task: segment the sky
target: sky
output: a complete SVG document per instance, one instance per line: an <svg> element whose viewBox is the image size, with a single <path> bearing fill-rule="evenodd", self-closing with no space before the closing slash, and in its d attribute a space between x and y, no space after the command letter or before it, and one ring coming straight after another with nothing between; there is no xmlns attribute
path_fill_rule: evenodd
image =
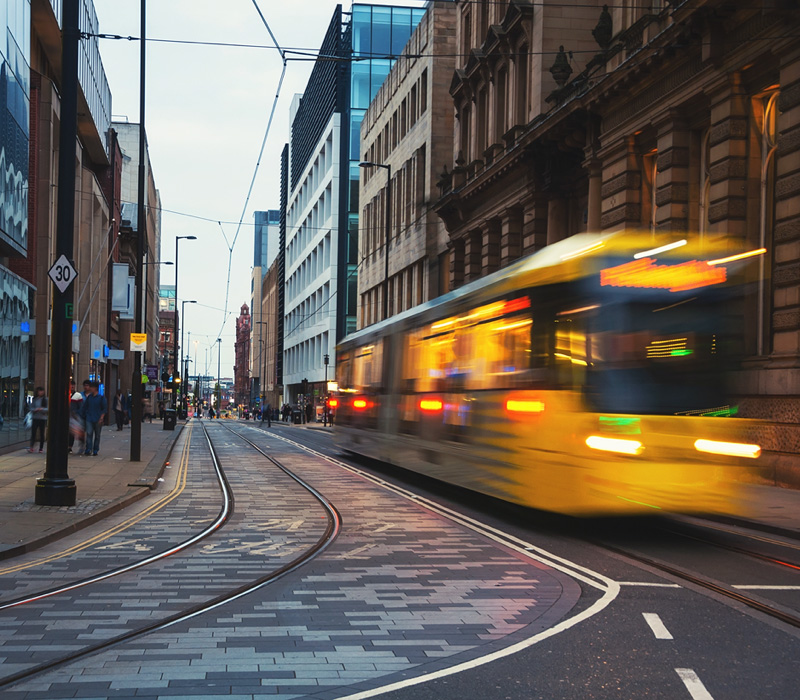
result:
<svg viewBox="0 0 800 700"><path fill-rule="evenodd" d="M280 154L289 137L289 111L293 95L303 92L314 62L288 59L283 83L279 85L283 64L266 24L281 48L318 50L337 4L334 0L158 0L147 3L146 18L145 124L153 175L161 198L161 260L174 262L177 236L195 235L197 240L179 240L178 301L195 300L197 304L185 304L183 354L192 358L188 374L195 374L194 361L201 373L217 376L217 337L222 337L219 365L221 377L233 377L235 326L242 304L250 304L250 283L253 260L253 211L279 208ZM112 95L112 120L139 122L139 42L126 39L140 36L140 0L94 0L101 34L122 35L124 40L100 39L100 52ZM161 284L171 285L175 280L174 266L161 266ZM422 0L384 0L376 4L424 7ZM190 42L214 42L223 46L199 45ZM345 12L352 3L342 2Z"/></svg>

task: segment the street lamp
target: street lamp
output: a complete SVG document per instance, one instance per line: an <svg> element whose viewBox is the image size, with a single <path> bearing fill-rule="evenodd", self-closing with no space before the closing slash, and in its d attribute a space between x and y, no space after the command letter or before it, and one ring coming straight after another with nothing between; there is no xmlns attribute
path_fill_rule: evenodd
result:
<svg viewBox="0 0 800 700"><path fill-rule="evenodd" d="M192 240L196 240L197 236L192 235L186 236L177 236L175 243L175 298L176 302L175 315L175 322L173 330L173 381L175 376L179 372L177 331L178 331L177 301L178 297L178 244L181 239ZM177 409L177 394L173 386L172 403L172 407Z"/></svg>
<svg viewBox="0 0 800 700"><path fill-rule="evenodd" d="M324 400L323 409L323 427L327 426L328 406L328 393L327 389L328 383L328 376L329 354L325 353L323 358L325 374L325 381L323 393Z"/></svg>
<svg viewBox="0 0 800 700"><path fill-rule="evenodd" d="M185 304L189 303L194 304L198 302L195 300L185 300L181 302L181 324L180 322L181 330L181 345L180 343L181 351L183 348L183 337L184 323L183 323ZM179 388L181 394L184 395L185 393L182 389L184 377L180 376L181 382ZM174 363L176 370L178 365L177 347L176 349L176 353L174 357ZM176 402L177 400L177 393L179 392L174 390L173 392ZM175 340L177 343L177 333ZM173 386L174 384L174 375L173 377ZM181 405L181 411L182 409L182 403ZM177 294L176 299L177 301Z"/></svg>
<svg viewBox="0 0 800 700"><path fill-rule="evenodd" d="M221 410L221 380L220 367L221 345L221 338L218 338L216 342L217 342L218 346L218 361L217 394L217 418Z"/></svg>
<svg viewBox="0 0 800 700"><path fill-rule="evenodd" d="M384 255L384 281L382 299L383 297L383 319L388 318L388 293L389 271L389 250L391 219L391 165L378 163L369 161L359 162L359 167L366 168L376 167L386 169L387 171L385 218Z"/></svg>

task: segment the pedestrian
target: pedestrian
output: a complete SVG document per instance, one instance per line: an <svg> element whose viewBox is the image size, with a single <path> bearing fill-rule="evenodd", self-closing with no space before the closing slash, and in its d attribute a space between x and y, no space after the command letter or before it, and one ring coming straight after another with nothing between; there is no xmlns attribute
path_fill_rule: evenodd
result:
<svg viewBox="0 0 800 700"><path fill-rule="evenodd" d="M43 447L45 439L45 430L47 422L48 410L48 401L43 387L36 387L35 394L30 409L32 421L31 434L29 452L35 452L34 446L36 439L37 431L39 434L39 453L43 452Z"/></svg>
<svg viewBox="0 0 800 700"><path fill-rule="evenodd" d="M118 431L122 431L127 409L127 404L126 399L121 390L117 390L113 403L113 409L115 414L115 418Z"/></svg>
<svg viewBox="0 0 800 700"><path fill-rule="evenodd" d="M152 403L149 397L146 396L142 398L142 423L144 423L145 419L148 419L149 423L152 423Z"/></svg>
<svg viewBox="0 0 800 700"><path fill-rule="evenodd" d="M159 413L158 417L163 421L164 417L164 413L165 407L164 401L159 401L158 406L158 411Z"/></svg>
<svg viewBox="0 0 800 700"><path fill-rule="evenodd" d="M268 427L271 427L272 409L271 404L267 403L265 408L262 412L262 424L265 417L266 419Z"/></svg>
<svg viewBox="0 0 800 700"><path fill-rule="evenodd" d="M210 419L214 419L215 415L215 412L213 407L212 405L209 409L209 417Z"/></svg>
<svg viewBox="0 0 800 700"><path fill-rule="evenodd" d="M84 422L80 415L80 411L84 398L80 392L75 391L71 396L70 405L70 418L69 453L73 453L73 449L77 441L78 445L75 449L76 452L81 453L83 447L85 438L85 431Z"/></svg>
<svg viewBox="0 0 800 700"><path fill-rule="evenodd" d="M99 394L99 382L94 381L90 383L89 392L82 404L80 414L85 422L86 437L84 455L97 455L99 450L101 428L107 409L107 403L105 397Z"/></svg>

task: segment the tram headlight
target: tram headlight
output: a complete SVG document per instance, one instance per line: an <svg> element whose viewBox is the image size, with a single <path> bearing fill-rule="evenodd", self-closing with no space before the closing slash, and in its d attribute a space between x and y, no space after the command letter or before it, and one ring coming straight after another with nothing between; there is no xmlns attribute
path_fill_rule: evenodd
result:
<svg viewBox="0 0 800 700"><path fill-rule="evenodd" d="M587 438L585 442L587 446L593 449L610 452L632 455L637 455L641 453L644 448L641 441L606 437L593 435Z"/></svg>
<svg viewBox="0 0 800 700"><path fill-rule="evenodd" d="M741 457L754 459L760 456L761 450L760 445L717 441L704 439L699 439L694 442L694 446L698 451L713 454L728 456Z"/></svg>

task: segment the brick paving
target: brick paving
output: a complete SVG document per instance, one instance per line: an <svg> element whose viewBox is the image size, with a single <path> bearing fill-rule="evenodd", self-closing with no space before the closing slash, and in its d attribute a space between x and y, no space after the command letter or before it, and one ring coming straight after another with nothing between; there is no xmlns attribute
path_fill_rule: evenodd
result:
<svg viewBox="0 0 800 700"><path fill-rule="evenodd" d="M328 463L296 450L269 436L262 436L272 454L330 498L342 512L343 532L329 549L302 569L245 597L203 615L127 643L8 690L8 697L51 697L68 692L70 697L206 697L217 694L250 697L335 697L345 687L385 683L399 674L426 672L488 651L544 628L567 614L581 593L575 582ZM174 602L181 596L218 592L221 583L232 586L277 564L277 555L294 554L322 531L325 521L321 510L281 478L275 467L266 474L264 462L232 459L238 449L225 445L220 450L237 502L237 515L213 542L199 546L197 553L179 558L179 565L125 579L109 597L96 593L91 596L95 609L78 610L62 624L76 627L83 636L99 637L163 606L162 595ZM153 578L161 584L149 604L141 589ZM115 596L128 615L101 613ZM172 589L187 571L195 577L194 585Z"/></svg>

